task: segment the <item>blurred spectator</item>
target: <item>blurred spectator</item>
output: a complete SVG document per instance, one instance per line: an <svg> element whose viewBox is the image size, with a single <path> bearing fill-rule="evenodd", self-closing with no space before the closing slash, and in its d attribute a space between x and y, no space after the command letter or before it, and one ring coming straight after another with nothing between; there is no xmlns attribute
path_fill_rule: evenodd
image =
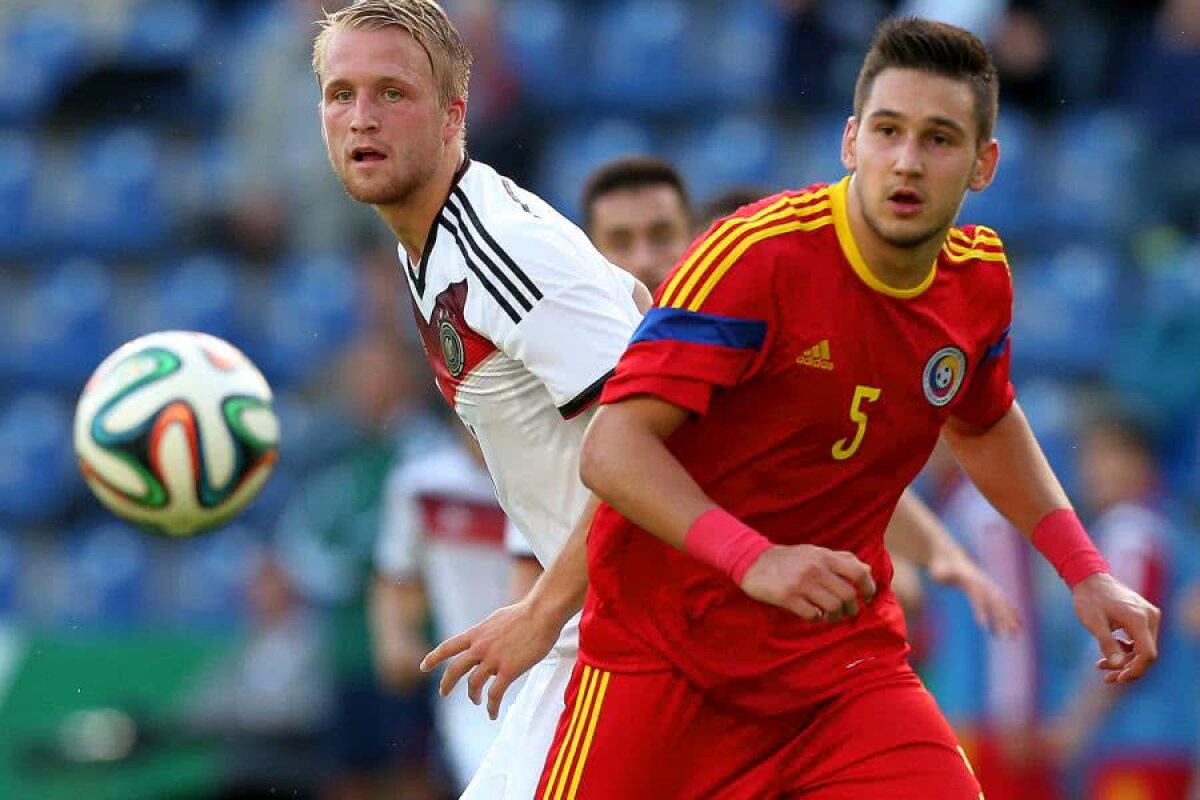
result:
<svg viewBox="0 0 1200 800"><path fill-rule="evenodd" d="M270 557L262 558L247 589L249 627L234 654L198 680L179 728L222 738L227 760L222 798L267 798L290 791L289 796L312 797L324 776L319 736L326 723L331 698L328 669L316 620L298 598L280 565Z"/></svg>
<svg viewBox="0 0 1200 800"><path fill-rule="evenodd" d="M505 516L498 503L480 449L465 427L456 424L461 440L405 461L389 476L381 532L375 555L376 576L371 591L371 621L376 664L382 681L395 691L411 691L427 681L418 666L433 644L466 630L508 602L510 558L505 548ZM436 699L434 713L443 750L458 790L464 790L481 764L499 728L499 722L490 720L484 710L470 701L465 680L448 697Z"/></svg>
<svg viewBox="0 0 1200 800"><path fill-rule="evenodd" d="M931 591L927 621L933 641L928 643L937 693L971 759L984 792L990 800L1052 800L1056 796L1050 769L1036 743L1040 705L1038 618L1033 571L1036 554L1025 538L987 502L958 466L948 448L940 443L926 467L935 500L934 506L948 528L1017 607L1023 627L1008 637L985 636L969 620L962 599L944 591Z"/></svg>
<svg viewBox="0 0 1200 800"><path fill-rule="evenodd" d="M380 792L392 792L387 796L420 798L437 796L427 769L430 710L425 692L420 687L400 695L388 696L376 681L371 652L366 603L386 475L393 464L423 451L443 435L437 422L426 415L411 381L410 353L392 332L367 330L341 358L334 384L342 404L335 417L323 424L344 427L348 440L340 451L299 482L280 519L277 538L283 564L308 600L320 610L334 671L334 709L327 734L337 772L327 795L338 800L373 798Z"/></svg>
<svg viewBox="0 0 1200 800"><path fill-rule="evenodd" d="M230 107L227 132L231 151L235 159L232 222L237 238L247 252L268 255L277 250L345 250L359 241L364 231L379 223L360 205L345 202L341 186L327 164L318 116L312 112L320 96L311 65L314 25L324 6L332 10L343 4L308 0L274 0L258 9L240 57L224 68Z"/></svg>
<svg viewBox="0 0 1200 800"><path fill-rule="evenodd" d="M1197 709L1194 688L1196 649L1189 643L1176 614L1164 616L1158 642L1159 661L1143 679L1128 685L1105 683L1095 671L1080 679L1062 714L1049 729L1049 748L1061 765L1079 767L1081 758L1087 756L1082 769L1083 796L1092 800L1138 797L1148 800L1181 800L1185 794L1196 746ZM1162 489L1151 438L1136 419L1117 412L1091 423L1083 433L1079 467L1087 506L1094 515L1089 529L1116 576L1162 609L1173 610L1182 587L1185 544L1170 517L1170 508Z"/></svg>
<svg viewBox="0 0 1200 800"><path fill-rule="evenodd" d="M764 187L748 186L735 186L717 194L706 201L697 216L697 228L700 233L718 219L732 214L740 208L755 202L772 193Z"/></svg>

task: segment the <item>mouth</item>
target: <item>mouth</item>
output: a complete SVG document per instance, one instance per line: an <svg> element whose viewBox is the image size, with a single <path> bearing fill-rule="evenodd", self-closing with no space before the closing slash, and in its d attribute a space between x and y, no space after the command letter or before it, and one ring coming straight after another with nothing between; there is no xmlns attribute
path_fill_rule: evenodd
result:
<svg viewBox="0 0 1200 800"><path fill-rule="evenodd" d="M891 192L888 196L888 202L897 214L903 216L908 216L918 213L924 204L924 198L917 190L905 187L901 187Z"/></svg>
<svg viewBox="0 0 1200 800"><path fill-rule="evenodd" d="M350 156L351 160L356 163L373 163L386 160L387 156L382 152L370 147L356 147L351 151Z"/></svg>

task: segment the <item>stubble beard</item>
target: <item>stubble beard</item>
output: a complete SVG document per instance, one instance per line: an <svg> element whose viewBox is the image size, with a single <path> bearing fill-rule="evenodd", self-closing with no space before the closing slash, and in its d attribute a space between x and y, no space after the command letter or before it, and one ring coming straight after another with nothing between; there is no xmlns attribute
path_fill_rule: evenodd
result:
<svg viewBox="0 0 1200 800"><path fill-rule="evenodd" d="M432 161L422 162L418 168L406 175L393 176L381 184L376 184L364 181L356 184L349 173L348 168L339 171L339 177L348 196L357 202L373 206L384 206L401 205L409 201L428 181L436 170Z"/></svg>

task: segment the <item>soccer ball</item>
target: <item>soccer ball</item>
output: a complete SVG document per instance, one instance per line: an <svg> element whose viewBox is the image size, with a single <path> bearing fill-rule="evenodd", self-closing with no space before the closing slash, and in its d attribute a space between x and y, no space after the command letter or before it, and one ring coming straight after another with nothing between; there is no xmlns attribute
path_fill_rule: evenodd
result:
<svg viewBox="0 0 1200 800"><path fill-rule="evenodd" d="M208 334L185 331L167 331L146 335L123 345L102 362L86 384L77 405L74 422L74 446L80 470L96 497L115 514L148 530L175 537L189 536L220 525L237 514L263 487L277 459L279 424L273 408L271 388L257 368L235 346Z"/></svg>

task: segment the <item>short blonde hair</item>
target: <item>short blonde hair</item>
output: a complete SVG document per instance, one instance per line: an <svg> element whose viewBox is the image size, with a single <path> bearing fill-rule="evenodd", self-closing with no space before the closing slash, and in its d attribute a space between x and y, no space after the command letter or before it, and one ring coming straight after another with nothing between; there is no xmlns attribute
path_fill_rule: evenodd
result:
<svg viewBox="0 0 1200 800"><path fill-rule="evenodd" d="M432 0L357 0L333 13L327 12L317 24L320 28L313 46L313 69L320 83L326 49L333 34L342 29L376 30L395 27L407 32L425 51L429 59L440 102L447 106L454 98L467 98L472 56L457 30L440 5Z"/></svg>

